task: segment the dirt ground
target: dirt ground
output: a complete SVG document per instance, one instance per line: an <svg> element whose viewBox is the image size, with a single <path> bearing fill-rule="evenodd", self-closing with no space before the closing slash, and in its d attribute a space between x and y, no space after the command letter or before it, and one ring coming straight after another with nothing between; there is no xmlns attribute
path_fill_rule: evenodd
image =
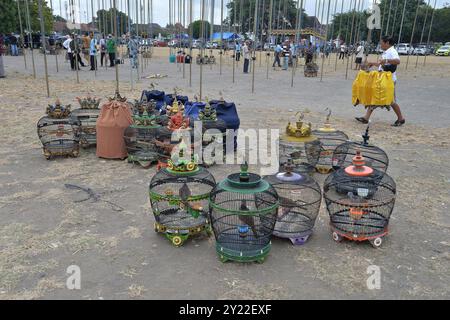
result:
<svg viewBox="0 0 450 320"><path fill-rule="evenodd" d="M407 126L392 129L395 113L379 110L374 114L370 141L386 150L390 158L389 174L396 180L398 190L397 201L390 223L390 233L381 249L373 249L368 243L334 242L331 238L328 215L323 203L312 237L306 245L294 248L288 240L273 239L272 251L264 264L221 263L216 256L214 237L201 236L188 241L182 248L174 248L164 237L153 230L153 218L148 198L148 184L156 169L146 170L123 161L107 161L96 158L94 150L83 151L78 159L44 160L35 125L47 106L58 98L65 104L76 106L75 97L91 94L104 99L115 94L114 70L99 69L97 77L85 67L80 73L80 84L76 84L75 75L60 55L58 74L54 56L48 56L51 97L46 96L42 55L36 55L37 80L31 76L31 58L27 55L27 71L22 57L3 57L8 78L0 80L0 214L0 299L348 299L450 299L450 167L447 162L450 157L450 58L429 57L425 68L421 57L416 69L416 58L411 56L407 70L405 56L399 69L398 99L407 118ZM345 81L345 62L339 61L335 72L335 55L324 62L323 82L318 78L305 78L300 67L291 89L291 72L270 69L267 81L265 57L256 61L255 94L251 93L252 74L243 75L241 61L237 66L233 84L231 57L224 57L220 76L219 56L216 52L217 65L204 67L203 95L213 99L222 93L224 98L237 104L242 128L283 128L296 111L304 110L315 128L322 124L328 107L333 110L332 120L336 128L346 131L352 140L359 140L365 127L352 119L364 113L362 107L351 106L351 87L356 71L351 70ZM158 89L170 92L177 86L191 98L199 92L199 66L192 64L192 87L189 86L189 66L183 66L168 63L168 49L157 49L153 58L148 61L140 80L131 92L129 64L120 65L120 86L122 95L135 100L152 82ZM81 290L66 289L67 269L72 264L81 268ZM371 264L381 267L381 289L372 291L367 288L367 269ZM99 197L99 201L76 202L85 197L85 193L65 188L65 184L73 184L92 189ZM210 169L218 181L239 167L221 165ZM153 74L168 75L161 79L146 79ZM325 176L314 175L321 184Z"/></svg>

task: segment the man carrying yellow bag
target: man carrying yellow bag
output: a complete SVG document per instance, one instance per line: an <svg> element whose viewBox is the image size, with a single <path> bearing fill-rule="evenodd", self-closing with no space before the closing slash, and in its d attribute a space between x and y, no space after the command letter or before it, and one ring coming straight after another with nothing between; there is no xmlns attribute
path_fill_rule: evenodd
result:
<svg viewBox="0 0 450 320"><path fill-rule="evenodd" d="M383 51L382 58L378 62L374 63L367 63L368 67L376 66L380 71L392 72L392 78L395 84L397 80L397 76L396 73L397 67L400 63L400 58L398 53L394 47L394 42L393 38L388 36L383 36L381 42L381 47ZM406 121L401 112L400 106L397 103L396 99L395 88L394 89L394 101L391 106L398 117L397 121L392 126L399 127L404 125ZM369 107L365 116L356 118L356 120L362 123L367 124L375 108Z"/></svg>

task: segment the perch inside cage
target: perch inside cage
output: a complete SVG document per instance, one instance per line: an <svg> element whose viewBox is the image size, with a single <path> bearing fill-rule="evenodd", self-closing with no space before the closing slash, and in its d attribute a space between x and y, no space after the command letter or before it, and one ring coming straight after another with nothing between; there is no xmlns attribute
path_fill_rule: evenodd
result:
<svg viewBox="0 0 450 320"><path fill-rule="evenodd" d="M316 219L319 213L321 203L322 195L321 189L318 183L308 175L303 174L293 171L293 164L287 164L283 172L267 177L266 180L274 187L278 194L279 198L279 206L277 216L277 220L273 234L278 237L290 239L294 245L301 245L305 243L312 233Z"/></svg>
<svg viewBox="0 0 450 320"><path fill-rule="evenodd" d="M271 237L274 229L279 202L276 190L266 181L256 174L248 173L248 167L245 163L241 168L241 172L230 175L216 186L211 193L210 202L210 218L216 240L216 250L222 262L230 260L241 262L263 262L271 248Z"/></svg>
<svg viewBox="0 0 450 320"><path fill-rule="evenodd" d="M395 204L396 192L396 185L392 178L383 172L366 165L366 160L358 150L352 164L344 169L340 169L330 175L326 180L324 186L324 196L330 218L330 222L333 234L333 239L339 243L343 238L355 241L364 241L369 240L371 244L375 247L381 246L383 239L388 233L388 228L389 220Z"/></svg>
<svg viewBox="0 0 450 320"><path fill-rule="evenodd" d="M79 123L74 121L70 116L71 110L70 105L64 106L58 99L54 105L48 105L46 112L47 116L43 117L38 121L37 126L38 135L43 147L43 152L46 159L48 160L56 156L66 156L79 157Z"/></svg>
<svg viewBox="0 0 450 320"><path fill-rule="evenodd" d="M295 115L299 117L298 118L295 124L288 123L285 134L280 138L279 145L279 159L281 168L291 160L295 168L294 170L299 172L310 173L314 172L319 159L322 148L320 140L316 136L312 134L311 125L312 124L303 122L304 114L300 112Z"/></svg>
<svg viewBox="0 0 450 320"><path fill-rule="evenodd" d="M100 111L99 106L101 99L97 99L90 96L84 98L77 98L81 108L72 111L71 116L72 122L79 123L80 135L80 143L81 147L86 148L93 146L96 146L97 141L96 126L98 117L99 119Z"/></svg>
<svg viewBox="0 0 450 320"><path fill-rule="evenodd" d="M341 145L349 140L348 136L343 132L333 128L330 122L331 110L330 110L324 125L323 127L317 130L313 131L313 135L317 137L321 144L321 150L319 159L316 168L318 172L324 174L328 174L333 168L333 155L337 147Z"/></svg>
<svg viewBox="0 0 450 320"><path fill-rule="evenodd" d="M369 143L370 136L369 135L369 126L368 126L363 136L363 142L346 142L336 147L335 151L333 155L333 168L336 170L350 166L352 164L354 156L355 156L358 150L364 155L366 163L370 168L376 169L383 172L387 171L389 164L389 160L388 156L385 151L380 148Z"/></svg>
<svg viewBox="0 0 450 320"><path fill-rule="evenodd" d="M133 115L133 124L126 129L124 133L124 138L128 154L128 163L137 163L146 168L150 167L152 163L159 161L160 155L159 148L156 143L159 131L157 130L162 127L159 124L159 117L155 115L149 115L146 108L142 113L139 112Z"/></svg>
<svg viewBox="0 0 450 320"><path fill-rule="evenodd" d="M189 155L187 145L180 144L179 152L174 152L172 156L168 161L167 167L157 172L150 182L149 190L151 206L155 217L155 231L162 233L176 246L180 246L191 236L204 232L210 234L210 226L208 218L208 201L210 193L215 185L215 179L207 170L198 166L195 157Z"/></svg>

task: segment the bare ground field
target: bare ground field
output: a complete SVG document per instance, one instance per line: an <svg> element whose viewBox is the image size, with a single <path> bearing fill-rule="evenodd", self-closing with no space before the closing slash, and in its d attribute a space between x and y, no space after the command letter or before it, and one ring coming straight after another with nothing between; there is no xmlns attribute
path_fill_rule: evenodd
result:
<svg viewBox="0 0 450 320"><path fill-rule="evenodd" d="M323 203L313 236L305 246L295 248L287 241L274 239L271 253L264 264L223 264L216 258L214 238L196 237L181 248L175 248L161 235L153 231L153 217L148 199L148 184L156 169L146 170L123 161L107 161L96 158L94 150L83 151L78 159L44 160L36 130L36 122L44 114L46 105L59 98L66 104L76 105L75 98L90 93L103 99L115 93L114 70L99 69L96 77L85 68L80 73L80 85L60 55L58 74L53 56L48 56L51 97L46 97L42 55L35 54L38 79L31 77L31 60L28 55L28 70L23 69L23 58L3 57L8 77L0 80L0 217L0 299L348 299L446 299L450 298L450 165L450 93L449 89L450 59L429 57L426 68L411 56L409 68L405 70L406 56L399 70L399 100L408 122L402 129L390 127L396 116L391 112L377 110L373 118L370 141L386 150L391 160L389 173L397 182L398 196L390 227L390 233L381 249L374 250L368 243L334 242L331 238L328 215ZM323 82L316 78L304 78L300 68L291 89L291 73L270 68L268 81L264 56L261 65L256 61L255 94L251 93L251 75L242 75L242 61L237 67L233 84L231 57L224 57L221 76L219 65L204 67L203 95L215 99L221 91L225 99L237 103L242 128L283 128L296 111L306 110L306 118L317 127L324 122L326 107L333 110L333 124L357 141L366 127L354 121L364 110L351 106L351 85L356 73L352 70L345 81L345 62L340 61L334 72L334 55L325 65ZM171 92L176 85L191 98L199 92L199 67L192 64L192 87L189 86L189 68L185 65L185 78L182 65L168 64L167 49L158 49L144 70L144 77L154 74L168 75L162 79L140 79L131 91L129 66L120 65L121 94L131 99L139 98L141 91L153 83L160 89ZM81 290L66 289L67 269L71 264L80 266L82 275ZM366 268L371 265L381 266L381 290L368 290ZM91 188L99 197L98 201L76 202L86 195L64 187L68 183ZM210 169L218 181L239 167L221 165ZM314 175L321 184L325 176Z"/></svg>

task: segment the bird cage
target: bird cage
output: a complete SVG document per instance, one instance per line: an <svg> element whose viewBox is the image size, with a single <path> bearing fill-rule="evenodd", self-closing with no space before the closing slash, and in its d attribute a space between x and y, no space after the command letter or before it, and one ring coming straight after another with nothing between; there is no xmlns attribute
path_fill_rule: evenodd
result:
<svg viewBox="0 0 450 320"><path fill-rule="evenodd" d="M93 146L96 146L97 141L96 126L98 117L99 119L100 111L99 106L101 99L93 98L89 96L85 98L76 98L80 105L80 108L72 111L71 115L72 121L80 123L80 143L81 147L86 148Z"/></svg>
<svg viewBox="0 0 450 320"><path fill-rule="evenodd" d="M230 261L245 262L263 262L270 251L271 245L270 239L274 230L279 203L277 192L269 183L256 174L248 173L248 164L242 164L240 173L231 174L224 180L217 185L211 193L210 202L210 217L213 230L216 240L216 250L222 262Z"/></svg>
<svg viewBox="0 0 450 320"><path fill-rule="evenodd" d="M64 156L79 157L79 124L70 118L71 109L71 105L63 106L59 100L57 100L54 105L48 105L46 110L47 116L42 117L37 124L37 130L39 138L43 146L43 152L46 159L49 160L53 157L60 156Z"/></svg>
<svg viewBox="0 0 450 320"><path fill-rule="evenodd" d="M210 235L211 231L208 216L208 201L210 193L215 185L215 179L207 169L199 167L194 156L189 157L187 145L181 143L178 152L174 152L168 162L167 167L157 172L150 182L149 191L151 205L155 219L155 231L163 234L176 246L180 246L191 236L204 232Z"/></svg>
<svg viewBox="0 0 450 320"><path fill-rule="evenodd" d="M154 115L148 115L146 110L141 114L137 114L133 115L133 124L126 129L124 133L124 138L128 154L128 163L137 163L145 168L149 168L151 164L158 161L160 157L159 149L155 142L158 135L158 129L161 127L158 123L158 117Z"/></svg>
<svg viewBox="0 0 450 320"><path fill-rule="evenodd" d="M318 76L319 66L314 62L310 62L306 64L304 68L304 73L305 77L316 77Z"/></svg>
<svg viewBox="0 0 450 320"><path fill-rule="evenodd" d="M312 233L313 228L320 209L322 194L319 184L310 176L293 171L294 166L290 163L285 166L285 171L265 178L277 191L279 198L279 205L276 224L273 234L278 237L290 239L294 245L304 245Z"/></svg>
<svg viewBox="0 0 450 320"><path fill-rule="evenodd" d="M319 160L320 154L322 149L320 140L316 136L312 134L311 125L303 122L304 117L303 113L300 112L295 115L299 117L295 124L288 123L285 134L280 138L279 145L279 155L280 167L284 167L290 159L295 167L295 171L306 173L311 173L315 171L315 167Z"/></svg>
<svg viewBox="0 0 450 320"><path fill-rule="evenodd" d="M146 95L143 95L141 99L142 100L135 100L133 104L132 105L132 110L134 115L142 116L146 111L148 117L149 116L155 116L156 118L157 123L162 126L166 126L168 123L168 117L165 115L161 115L160 110L158 110L157 105L157 101L153 99L149 100L148 99Z"/></svg>
<svg viewBox="0 0 450 320"><path fill-rule="evenodd" d="M201 141L193 141L194 144L198 143L202 145L201 151L205 150L205 148L212 144L216 142L219 134L222 141L217 143L221 143L222 145L221 149L224 151L223 147L226 142L226 136L227 126L225 122L217 117L217 113L215 109L211 107L211 106L208 102L203 109L199 111L198 121L191 121L191 125L193 129L193 138L201 137ZM210 157L203 157L203 151L202 154L197 156L203 159L203 164L207 166L214 165L214 159L208 159ZM215 156L215 150L212 150L211 155L214 158ZM198 123L202 124L199 127Z"/></svg>
<svg viewBox="0 0 450 320"><path fill-rule="evenodd" d="M321 143L321 147L322 147L316 169L319 173L324 174L328 174L333 168L333 154L337 147L349 140L348 136L343 132L336 129L331 126L330 121L331 111L329 111L327 118L323 127L317 130L313 131L313 135L317 137Z"/></svg>
<svg viewBox="0 0 450 320"><path fill-rule="evenodd" d="M369 143L370 136L369 135L369 126L368 126L363 136L363 142L348 142L344 143L337 147L333 155L333 167L335 170L347 167L352 164L353 158L356 154L358 150L362 152L366 160L366 164L374 169L384 172L386 172L388 168L389 164L389 159L385 151L378 147L370 144Z"/></svg>
<svg viewBox="0 0 450 320"><path fill-rule="evenodd" d="M352 164L344 169L340 169L331 174L326 180L324 186L324 196L330 218L331 227L334 241L341 242L344 238L355 241L369 241L375 247L380 247L384 238L388 233L388 226L390 217L395 205L396 191L396 185L392 178L385 173L366 165L366 160L362 155L358 150Z"/></svg>

